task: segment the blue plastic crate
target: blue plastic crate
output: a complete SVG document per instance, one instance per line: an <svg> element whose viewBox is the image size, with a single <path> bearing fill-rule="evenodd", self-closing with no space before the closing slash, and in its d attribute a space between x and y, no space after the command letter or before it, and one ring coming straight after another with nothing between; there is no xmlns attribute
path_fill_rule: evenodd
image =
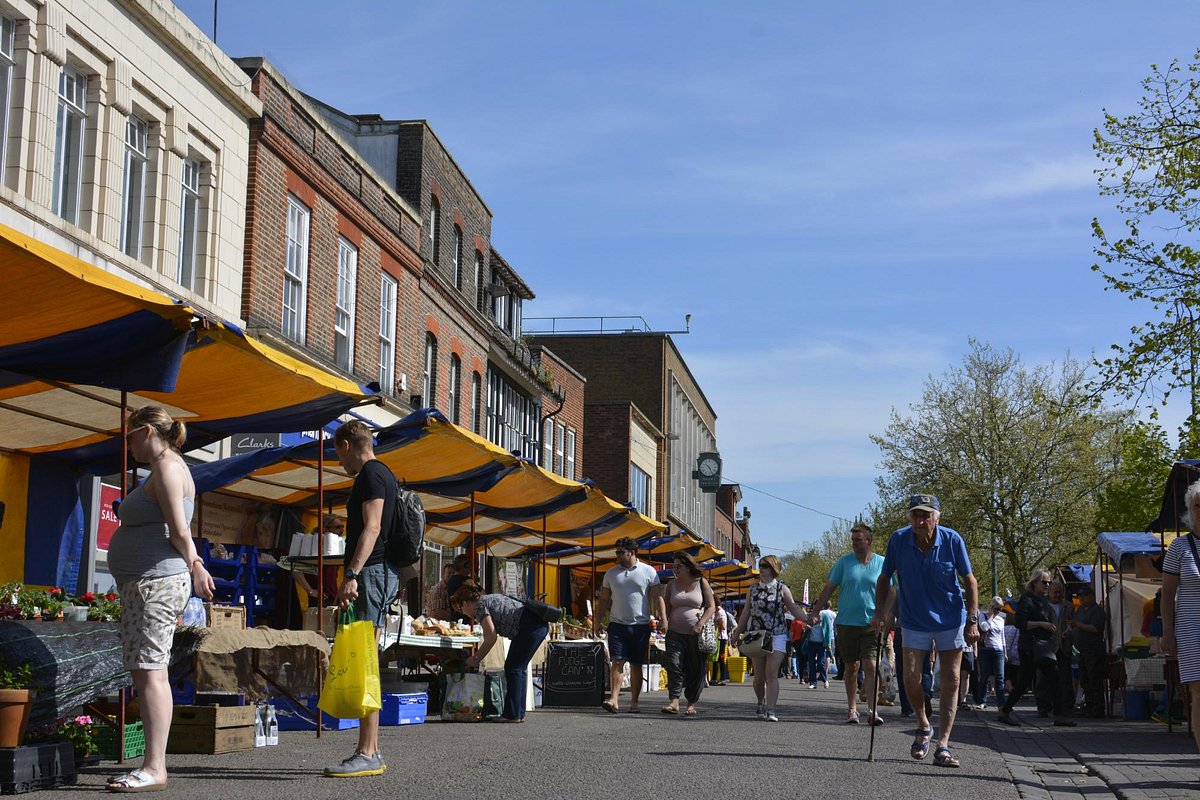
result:
<svg viewBox="0 0 1200 800"><path fill-rule="evenodd" d="M428 694L423 693L393 694L384 694L380 716L380 725L389 726L420 724L424 723L427 712L428 702Z"/></svg>
<svg viewBox="0 0 1200 800"><path fill-rule="evenodd" d="M310 715L301 712L291 700L283 696L274 698L270 701L275 707L279 730L284 731L315 731L315 724ZM360 723L359 719L338 719L322 712L322 725L325 730L345 730L358 728ZM313 712L316 712L317 696L300 696L306 708Z"/></svg>

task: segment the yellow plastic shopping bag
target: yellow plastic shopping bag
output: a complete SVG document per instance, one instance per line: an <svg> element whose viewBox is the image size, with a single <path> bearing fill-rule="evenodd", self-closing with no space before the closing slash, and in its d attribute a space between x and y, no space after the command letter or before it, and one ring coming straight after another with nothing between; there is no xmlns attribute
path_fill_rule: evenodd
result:
<svg viewBox="0 0 1200 800"><path fill-rule="evenodd" d="M360 719L381 708L381 687L375 631L370 621L355 621L353 610L349 609L343 615L336 633L332 650L329 669L318 703L319 709L334 717L344 719Z"/></svg>

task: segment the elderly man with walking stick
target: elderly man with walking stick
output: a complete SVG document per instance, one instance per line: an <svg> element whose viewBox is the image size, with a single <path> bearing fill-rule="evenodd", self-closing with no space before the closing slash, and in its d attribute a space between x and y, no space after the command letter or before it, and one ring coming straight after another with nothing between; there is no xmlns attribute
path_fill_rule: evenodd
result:
<svg viewBox="0 0 1200 800"><path fill-rule="evenodd" d="M920 680L922 659L928 659L931 649L940 653L940 684L939 727L933 763L941 767L958 768L961 762L950 752L949 741L955 718L959 683L960 654L964 644L977 642L979 635L977 620L977 583L973 575L964 540L958 532L939 524L940 510L937 497L925 493L910 496L908 507L909 525L894 532L888 542L883 567L876 586L876 608L872 621L873 626L882 625L887 612L891 577L896 574L899 583L900 615L903 632L903 653L906 690L917 716L920 727L910 749L911 758L922 761L928 753L933 735Z"/></svg>

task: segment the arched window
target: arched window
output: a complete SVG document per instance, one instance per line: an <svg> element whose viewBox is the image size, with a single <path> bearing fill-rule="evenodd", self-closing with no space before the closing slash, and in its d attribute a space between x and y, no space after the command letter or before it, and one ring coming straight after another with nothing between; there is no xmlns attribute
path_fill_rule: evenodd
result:
<svg viewBox="0 0 1200 800"><path fill-rule="evenodd" d="M426 338L424 382L423 386L422 401L425 407L436 407L437 346L437 341L432 333L428 333Z"/></svg>
<svg viewBox="0 0 1200 800"><path fill-rule="evenodd" d="M450 421L456 424L460 424L461 408L461 360L457 354L452 354L450 360L447 402L447 410Z"/></svg>
<svg viewBox="0 0 1200 800"><path fill-rule="evenodd" d="M440 239L440 203L435 195L430 197L430 212L429 229L428 233L430 242L430 260L435 266L438 264Z"/></svg>
<svg viewBox="0 0 1200 800"><path fill-rule="evenodd" d="M458 225L454 225L454 243L452 271L453 279L455 287L460 290L463 288L462 248L463 240L463 235L462 230Z"/></svg>

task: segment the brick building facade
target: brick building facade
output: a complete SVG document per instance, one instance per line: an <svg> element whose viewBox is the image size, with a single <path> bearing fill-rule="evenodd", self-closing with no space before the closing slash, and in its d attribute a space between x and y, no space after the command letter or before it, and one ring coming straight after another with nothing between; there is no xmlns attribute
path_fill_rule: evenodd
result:
<svg viewBox="0 0 1200 800"><path fill-rule="evenodd" d="M593 479L607 495L625 502L641 501L638 481L647 482L638 471L648 463L637 454L653 449L656 468L649 479L647 507L655 510L655 517L709 539L716 533L716 496L700 492L692 475L699 452L716 451L716 416L669 334L627 332L618 334L538 334L528 337L534 345L550 347L588 380L585 412L587 435L584 452Z"/></svg>
<svg viewBox="0 0 1200 800"><path fill-rule="evenodd" d="M543 416L558 403L555 385L521 335L524 302L534 299L534 293L491 243L493 213L431 127L424 120L388 120L377 114L352 115L309 97L328 125L339 133L376 172L391 179L396 192L417 214L422 228L417 247L422 269L417 310L425 328L419 339L421 352L419 380L410 386L411 402L439 407L451 418L507 449L534 460L541 459ZM582 463L582 416L579 412L574 463Z"/></svg>

